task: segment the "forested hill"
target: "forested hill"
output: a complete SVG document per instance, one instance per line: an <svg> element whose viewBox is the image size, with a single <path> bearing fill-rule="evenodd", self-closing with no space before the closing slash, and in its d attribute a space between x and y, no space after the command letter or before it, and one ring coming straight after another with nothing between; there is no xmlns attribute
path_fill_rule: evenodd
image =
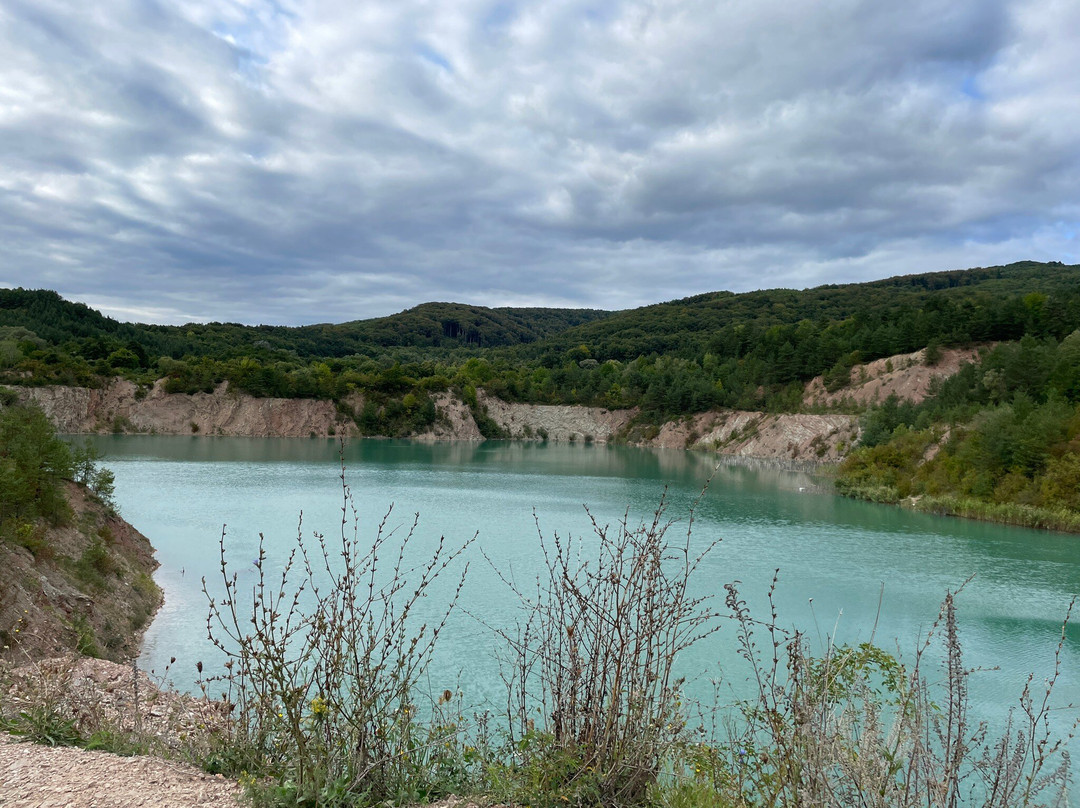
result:
<svg viewBox="0 0 1080 808"><path fill-rule="evenodd" d="M426 303L391 316L343 323L295 327L217 323L165 326L122 323L102 315L84 304L68 302L54 292L45 290L0 289L0 327L22 327L54 346L73 341L92 349L97 343L115 349L117 343L136 342L147 355L178 358L188 355L221 358L246 354L257 348L286 350L302 357L338 357L396 347L447 348L465 347L478 348L500 347L532 342L572 327L608 316L609 312L586 309L517 308L490 308L453 303Z"/></svg>
<svg viewBox="0 0 1080 808"><path fill-rule="evenodd" d="M836 347L860 351L864 358L912 351L932 342L955 343L1016 339L1030 329L1064 336L1080 323L1080 266L1054 263L1022 262L1006 266L908 275L873 282L822 286L805 290L777 289L739 294L718 292L617 312L586 309L491 308L455 303L425 303L391 316L343 323L295 327L217 323L165 326L122 323L47 290L0 289L0 327L25 329L51 346L67 345L90 359L124 346L147 358L197 356L221 359L278 349L305 358L341 357L398 348L462 350L473 355L511 347L506 356L551 358L583 345L594 359L626 361L656 353L691 358L710 353L720 356L745 356L762 347L790 345L796 354L799 375L818 370L822 354L836 360ZM774 357L789 365L791 357Z"/></svg>
<svg viewBox="0 0 1080 808"><path fill-rule="evenodd" d="M803 374L822 370L815 354L835 355L837 345L862 352L864 359L914 351L933 341L956 344L1020 338L1030 326L1041 332L1065 335L1080 324L1080 266L1055 263L1021 262L1006 266L908 275L870 282L822 286L805 290L776 289L739 294L717 292L615 313L608 317L573 328L518 352L532 355L546 350L565 351L583 343L598 358L624 361L655 352L689 357L710 352L719 356L746 355L763 343L790 344L797 357L775 357L788 363L797 361Z"/></svg>
<svg viewBox="0 0 1080 808"><path fill-rule="evenodd" d="M358 423L365 434L402 435L421 430L436 416L431 395L451 387L472 403L478 387L508 401L641 408L646 418L668 417L723 407L748 410L793 411L802 407L804 382L823 373L829 388L846 385L852 367L860 362L930 347L1011 341L1025 337L1059 341L1080 327L1080 267L1024 262L1008 266L912 275L867 283L734 294L723 291L616 313L582 310L485 308L432 302L386 318L296 328L226 324L159 326L118 323L80 304L68 303L51 291L0 290L0 383L96 386L119 374L143 386L164 376L168 392L210 391L226 379L233 389L261 396L343 399L356 392L363 396L365 413Z"/></svg>

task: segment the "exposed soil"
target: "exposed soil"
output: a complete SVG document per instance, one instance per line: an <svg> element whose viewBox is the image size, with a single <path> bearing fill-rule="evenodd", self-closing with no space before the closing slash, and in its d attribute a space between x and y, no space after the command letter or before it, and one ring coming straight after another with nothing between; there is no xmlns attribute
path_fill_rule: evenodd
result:
<svg viewBox="0 0 1080 808"><path fill-rule="evenodd" d="M442 392L433 397L437 413L437 421L430 429L423 433L413 436L414 440L431 441L447 441L451 440L480 441L484 439L467 405L449 392Z"/></svg>
<svg viewBox="0 0 1080 808"><path fill-rule="evenodd" d="M155 745L174 750L185 748L193 749L205 744L223 727L227 711L221 702L197 697L158 687L148 674L129 663L119 663L69 654L64 656L35 661L4 671L0 683L0 712L8 719L22 712L44 707L62 718L71 720L82 736L89 737L102 730L132 732Z"/></svg>
<svg viewBox="0 0 1080 808"><path fill-rule="evenodd" d="M26 661L78 649L116 660L129 658L137 654L142 634L161 602L161 592L150 577L157 566L149 540L93 497L81 485L67 483L66 495L73 514L66 524L58 526L39 525L19 541L0 541L0 660Z"/></svg>
<svg viewBox="0 0 1080 808"><path fill-rule="evenodd" d="M218 703L158 689L144 673L129 666L101 660L67 656L28 664L5 674L6 684L0 691L0 706L8 718L22 710L49 710L62 719L71 720L84 738L103 730L132 733L163 750L195 749L220 727L225 713ZM184 764L151 756L129 757L68 747L50 747L29 743L0 732L0 806L108 806L118 808L141 806L235 806L243 791L237 783Z"/></svg>
<svg viewBox="0 0 1080 808"><path fill-rule="evenodd" d="M656 436L639 443L667 448L694 448L712 450L722 455L743 458L755 458L788 462L796 461L816 463L835 462L841 459L858 437L858 418L844 414L772 414L738 411L713 411L669 422L663 425Z"/></svg>
<svg viewBox="0 0 1080 808"><path fill-rule="evenodd" d="M963 364L978 361L978 348L956 349L942 349L939 361L932 365L925 364L925 351L899 355L852 367L849 384L832 392L827 391L820 375L807 384L803 401L809 406L831 406L846 404L863 406L882 401L894 394L901 400L919 402L926 398L933 380L953 376Z"/></svg>

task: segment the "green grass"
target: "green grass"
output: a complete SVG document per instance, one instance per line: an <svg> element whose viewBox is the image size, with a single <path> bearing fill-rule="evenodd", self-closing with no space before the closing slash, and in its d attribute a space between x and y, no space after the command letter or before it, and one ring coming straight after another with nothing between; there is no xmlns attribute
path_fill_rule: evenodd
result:
<svg viewBox="0 0 1080 808"><path fill-rule="evenodd" d="M922 512L955 516L1031 528L1076 533L1080 533L1080 513L1064 508L1051 509L1016 503L993 503L969 498L942 496L925 496L915 501L912 507Z"/></svg>

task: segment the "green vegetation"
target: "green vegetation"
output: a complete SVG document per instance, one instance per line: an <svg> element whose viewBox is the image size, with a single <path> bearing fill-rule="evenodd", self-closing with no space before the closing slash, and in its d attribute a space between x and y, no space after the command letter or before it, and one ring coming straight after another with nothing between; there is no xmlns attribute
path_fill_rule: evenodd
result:
<svg viewBox="0 0 1080 808"><path fill-rule="evenodd" d="M104 501L110 501L113 483L112 473L97 466L95 453L88 447L73 449L57 436L54 428L40 409L34 407L0 406L0 540L12 540L30 547L38 521L55 524L64 522L70 514L63 486L65 480L75 480L85 484Z"/></svg>
<svg viewBox="0 0 1080 808"><path fill-rule="evenodd" d="M7 404L0 407L0 659L22 659L66 647L82 654L114 659L132 652L139 638L131 632L143 626L159 603L161 593L145 570L152 569L151 551L126 532L117 539L112 473L97 465L97 453L88 446L71 446L59 438L41 409Z"/></svg>
<svg viewBox="0 0 1080 808"><path fill-rule="evenodd" d="M58 523L68 517L69 511L63 489L63 480L74 477L74 461L69 447L56 436L54 429L42 412L35 408L5 407L0 410L0 536L10 536L18 532L21 526L43 520Z"/></svg>
<svg viewBox="0 0 1080 808"><path fill-rule="evenodd" d="M840 466L836 485L842 493L882 502L895 502L914 497L921 509L1036 527L1076 530L1080 527L1080 331L1074 331L1060 342L1051 337L1041 340L1028 336L1016 342L1003 343L985 352L978 363L965 366L959 373L939 384L934 395L918 405L889 400L865 414L861 447Z"/></svg>
<svg viewBox="0 0 1080 808"><path fill-rule="evenodd" d="M145 385L163 376L171 392L209 391L222 382L257 396L310 397L343 401L358 392L368 411L355 413L364 434L403 434L431 416L426 402L435 391L473 387L510 401L640 407L653 418L726 407L788 411L801 407L801 384L823 373L834 390L846 383L847 372L856 362L932 347L1019 339L1023 337L1063 339L1080 325L1080 268L1026 262L1003 267L907 276L871 283L742 294L714 293L623 312L535 309L489 309L451 304L426 304L388 318L295 328L214 323L176 327L117 323L82 305L67 303L51 292L0 290L0 380L9 383L98 385L111 376L124 376Z"/></svg>

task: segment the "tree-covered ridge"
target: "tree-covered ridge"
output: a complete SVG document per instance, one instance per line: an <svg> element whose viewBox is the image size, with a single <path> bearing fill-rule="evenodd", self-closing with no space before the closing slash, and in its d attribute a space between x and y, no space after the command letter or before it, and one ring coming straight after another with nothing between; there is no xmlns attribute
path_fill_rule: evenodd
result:
<svg viewBox="0 0 1080 808"><path fill-rule="evenodd" d="M804 382L825 373L827 386L843 385L856 362L937 346L1014 340L1025 337L1062 339L1080 324L1080 267L1026 262L1003 267L914 275L868 283L739 294L715 293L613 314L586 311L491 309L441 303L423 305L389 318L300 328L214 324L177 327L121 324L46 292L0 291L0 381L94 385L111 375L124 375L141 384L165 376L170 392L209 390L222 381L257 396L312 397L342 400L361 393L368 411L361 428L396 435L429 419L431 393L456 387L468 401L477 387L511 401L643 408L648 418L678 415L720 407L789 411L801 408Z"/></svg>
<svg viewBox="0 0 1080 808"><path fill-rule="evenodd" d="M864 415L861 447L841 465L837 485L844 494L888 503L915 497L923 507L1028 525L1080 530L1080 329L1060 341L1051 337L1039 340L1029 335L985 351L979 363L967 365L939 385L935 395L916 405L890 399Z"/></svg>
<svg viewBox="0 0 1080 808"><path fill-rule="evenodd" d="M0 326L22 326L53 345L75 340L113 342L137 342L148 355L178 358L188 355L228 358L265 348L289 351L303 357L325 358L396 347L445 348L473 347L478 348L498 347L533 342L568 328L608 316L610 312L588 309L516 308L490 308L453 303L426 303L391 316L336 324L320 324L296 327L264 325L254 326L218 322L172 326L120 323L82 304L67 302L55 292L46 290L0 289Z"/></svg>
<svg viewBox="0 0 1080 808"><path fill-rule="evenodd" d="M563 350L585 343L598 358L625 360L655 352L687 357L710 351L719 355L747 354L764 342L776 352L789 342L800 360L815 365L815 352L829 358L842 348L861 351L866 357L899 354L922 348L934 339L945 344L1019 338L1036 319L1039 330L1068 333L1080 314L1080 266L1023 262L1007 266L911 275L864 283L823 286L805 290L776 289L738 294L718 292L616 313L602 320L574 328L545 342L521 350L531 354L543 348ZM1030 293L1041 297L1025 300Z"/></svg>

